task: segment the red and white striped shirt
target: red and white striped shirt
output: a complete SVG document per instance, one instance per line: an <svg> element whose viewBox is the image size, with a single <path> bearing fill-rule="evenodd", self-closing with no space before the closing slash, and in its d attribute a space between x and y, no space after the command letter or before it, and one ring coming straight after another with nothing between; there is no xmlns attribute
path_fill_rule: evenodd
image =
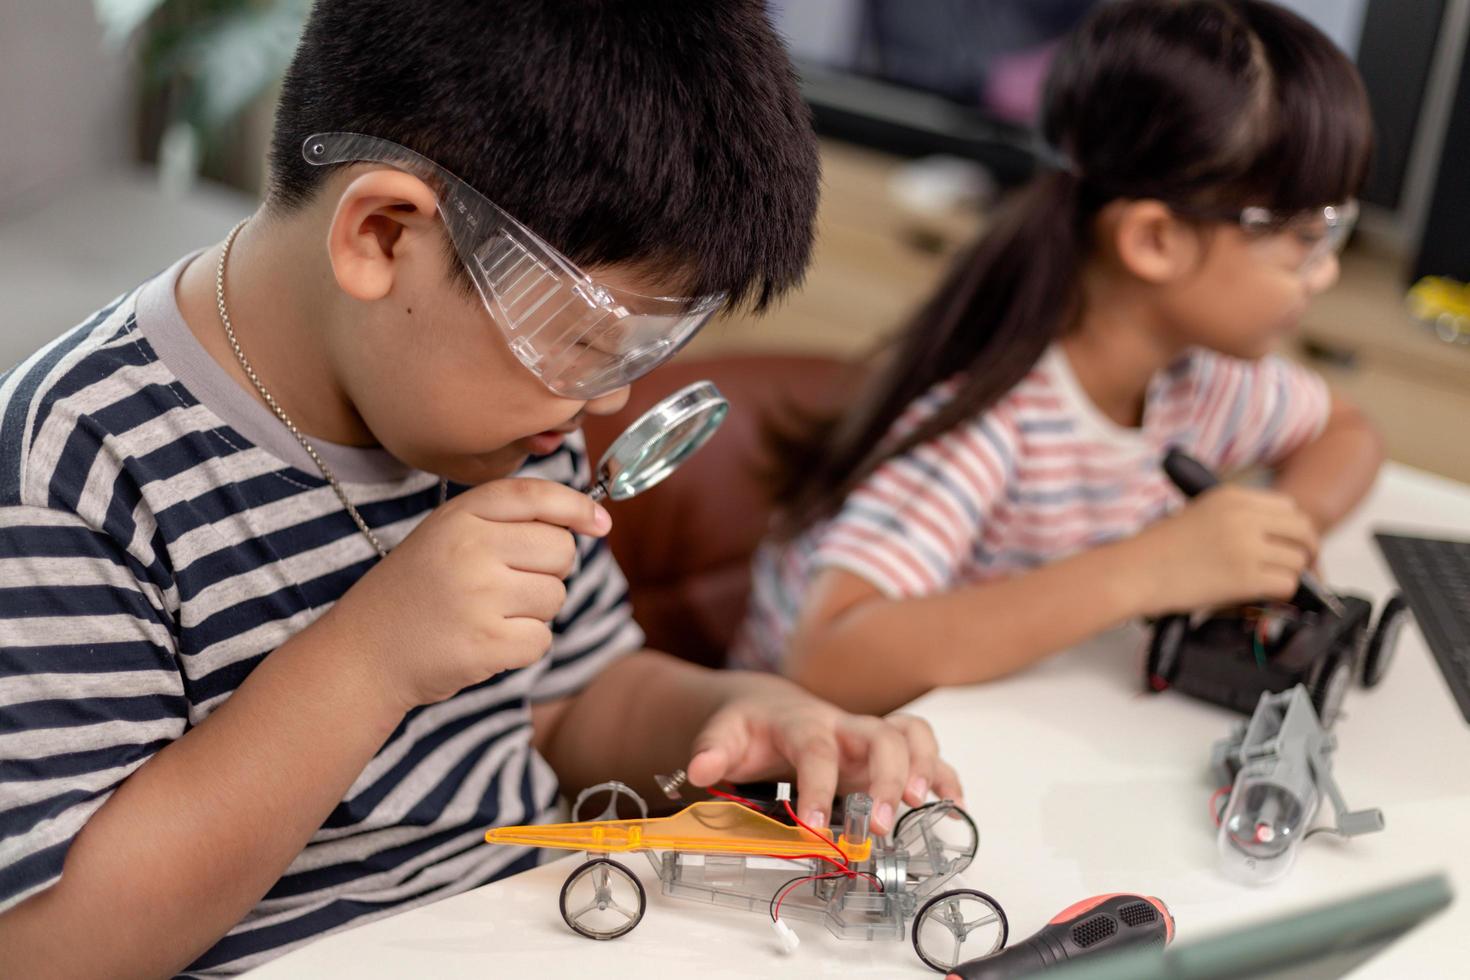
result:
<svg viewBox="0 0 1470 980"><path fill-rule="evenodd" d="M838 513L786 545L765 544L755 557L751 609L731 657L734 666L777 669L801 611L808 583L824 568L843 568L869 581L888 598L911 598L1015 574L1137 532L1183 502L1161 469L1163 453L1177 445L1220 473L1276 463L1321 433L1331 401L1320 377L1278 356L1248 362L1197 348L1151 380L1140 427L1123 427L1102 414L1081 390L1062 347L1053 345L1019 386L982 414L883 464L850 494ZM900 439L951 398L959 385L957 378L938 384L913 404L895 424L890 437Z"/></svg>

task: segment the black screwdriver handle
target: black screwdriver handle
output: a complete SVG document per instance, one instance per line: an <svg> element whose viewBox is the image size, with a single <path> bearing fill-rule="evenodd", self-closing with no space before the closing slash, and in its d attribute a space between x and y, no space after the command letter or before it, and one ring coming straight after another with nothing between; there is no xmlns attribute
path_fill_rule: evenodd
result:
<svg viewBox="0 0 1470 980"><path fill-rule="evenodd" d="M1163 462L1163 468L1166 474L1178 489L1188 497L1193 498L1218 485L1220 481L1217 475L1198 460L1177 448L1169 448Z"/></svg>

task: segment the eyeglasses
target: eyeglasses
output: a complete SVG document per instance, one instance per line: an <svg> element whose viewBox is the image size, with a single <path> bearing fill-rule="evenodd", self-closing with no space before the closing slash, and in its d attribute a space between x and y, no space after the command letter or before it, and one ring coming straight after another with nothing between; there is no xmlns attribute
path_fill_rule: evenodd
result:
<svg viewBox="0 0 1470 980"><path fill-rule="evenodd" d="M723 293L694 299L642 295L595 280L556 249L464 181L415 151L390 141L354 133L319 133L306 138L301 152L310 165L362 162L382 163L423 179L436 192L437 208L454 247L486 307L516 357L556 395L589 401L630 384L676 354L726 301Z"/></svg>
<svg viewBox="0 0 1470 980"><path fill-rule="evenodd" d="M1212 212L1171 205L1172 210L1188 217L1237 223L1258 251L1278 264L1304 274L1310 272L1327 258L1341 252L1359 217L1359 204L1353 199L1344 203L1296 212L1283 213L1256 206L1247 207L1237 211Z"/></svg>

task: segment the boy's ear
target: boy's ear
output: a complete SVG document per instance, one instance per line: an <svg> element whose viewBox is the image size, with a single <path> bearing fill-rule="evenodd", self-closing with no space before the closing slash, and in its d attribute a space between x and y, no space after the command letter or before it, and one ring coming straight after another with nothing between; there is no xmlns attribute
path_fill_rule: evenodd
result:
<svg viewBox="0 0 1470 980"><path fill-rule="evenodd" d="M328 233L328 254L337 283L348 294L362 301L377 301L388 294L400 269L404 248L434 240L428 234L436 220L436 198L424 181L402 171L379 169L360 174L350 181L339 198Z"/></svg>
<svg viewBox="0 0 1470 980"><path fill-rule="evenodd" d="M1201 244L1197 229L1182 220L1165 204L1156 200L1144 199L1116 202L1107 222L1112 248L1119 262L1132 274L1150 284L1163 284L1174 280L1190 271L1198 263Z"/></svg>

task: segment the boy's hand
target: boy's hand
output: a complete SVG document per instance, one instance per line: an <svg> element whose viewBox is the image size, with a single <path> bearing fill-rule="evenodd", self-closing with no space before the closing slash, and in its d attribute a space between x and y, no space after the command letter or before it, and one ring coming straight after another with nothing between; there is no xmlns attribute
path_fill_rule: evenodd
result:
<svg viewBox="0 0 1470 980"><path fill-rule="evenodd" d="M1298 588L1300 577L1314 559L1320 542L1312 521L1290 496L1274 491L1222 485L1192 500L1180 511L1152 525L1126 544L1127 573L1142 584L1141 611L1144 615L1189 611L1264 598L1289 600Z"/></svg>
<svg viewBox="0 0 1470 980"><path fill-rule="evenodd" d="M876 834L891 831L900 798L914 807L926 801L929 792L962 803L962 790L956 772L939 758L936 740L927 722L900 713L884 718L850 715L774 675L740 675L743 688L714 714L694 741L692 758L686 767L691 783L704 787L726 779L737 782L775 777L795 770L797 795L793 805L802 821L824 828L833 798L838 792L865 791L874 799L872 826Z"/></svg>
<svg viewBox="0 0 1470 980"><path fill-rule="evenodd" d="M328 614L379 672L388 698L403 710L439 701L505 670L529 665L547 652L553 636L548 625L565 602L564 578L571 570L577 552L572 532L604 536L612 524L608 512L585 495L554 481L522 478L494 481L469 490L437 509L344 595Z"/></svg>

